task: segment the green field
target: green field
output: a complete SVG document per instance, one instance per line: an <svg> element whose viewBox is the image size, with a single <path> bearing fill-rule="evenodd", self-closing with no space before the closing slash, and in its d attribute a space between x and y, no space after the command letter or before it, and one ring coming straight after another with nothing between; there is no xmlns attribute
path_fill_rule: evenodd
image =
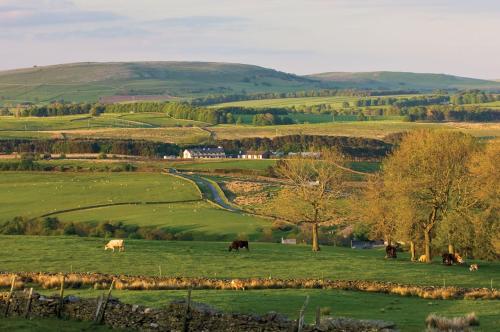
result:
<svg viewBox="0 0 500 332"><path fill-rule="evenodd" d="M146 205L142 204L118 205L102 207L94 207L94 205L141 202L174 202L200 199L200 193L192 183L169 175L142 173L8 173L0 173L0 198L5 206L0 213L0 222L4 222L18 216L34 218L49 213L63 221L96 224L100 222L122 222L128 225L155 227L161 228L175 234L188 233L195 239L230 239L242 234L253 239L258 236L258 230L269 226L269 221L252 216L229 212L202 201L196 202ZM74 208L77 211L57 212Z"/></svg>
<svg viewBox="0 0 500 332"><path fill-rule="evenodd" d="M442 286L444 282L449 286L480 287L497 287L500 282L500 263L479 262L480 270L476 273L471 273L466 266L444 266L437 256L433 264L414 263L410 261L407 253L398 253L398 260L384 260L385 251L381 250L358 250L342 247L323 246L321 252L315 253L307 245L285 246L279 244L250 242L250 251L227 252L228 242L166 241L126 240L126 251L122 253L112 253L102 249L107 240L99 238L24 236L0 236L0 244L4 251L12 254L0 256L0 265L4 271L91 272L136 275L157 275L160 264L164 276L206 277L229 278L271 277L276 278L321 278L351 280L369 280L397 282L406 284ZM64 249L71 247L71 251Z"/></svg>
<svg viewBox="0 0 500 332"><path fill-rule="evenodd" d="M126 240L126 251L119 254L102 250L105 239L64 237L0 236L0 246L12 255L0 255L0 265L4 271L94 272L140 275L158 275L160 265L164 276L180 276L230 278L266 277L279 278L316 278L393 281L406 284L437 285L476 287L489 287L499 282L500 263L479 262L481 267L477 273L470 273L466 266L444 266L437 260L431 265L409 262L407 254L399 254L399 259L387 261L382 250L355 250L347 248L323 247L321 252L313 253L307 245L287 246L265 243L250 243L250 252L227 253L227 242L161 241ZM224 311L262 314L269 311L276 311L295 318L306 297L311 297L306 312L306 320L313 321L316 307L329 307L333 316L395 321L402 331L421 331L425 317L430 313L437 312L442 315L453 316L474 312L478 315L481 325L479 331L491 331L499 322L500 301L491 300L433 300L376 293L350 291L307 289L269 289L240 291L222 290L193 290L193 301L206 303ZM159 308L174 299L186 296L186 291L124 291L115 290L112 294L124 302L141 304ZM74 294L84 297L97 297L102 291L87 289L67 289L65 294ZM32 322L40 326L55 326L60 323L51 320ZM21 324L21 322L11 319L5 324ZM53 294L55 290L41 290L46 294Z"/></svg>
<svg viewBox="0 0 500 332"><path fill-rule="evenodd" d="M45 117L22 117L4 116L0 117L0 131L45 131L102 128L152 128L182 126L190 125L193 126L203 126L207 124L195 121L175 119L161 113L118 114L111 113L107 114L106 113L96 117L91 117L87 115L76 115Z"/></svg>
<svg viewBox="0 0 500 332"><path fill-rule="evenodd" d="M298 107L301 106L310 106L322 104L327 104L332 106L332 108L338 109L342 108L342 104L345 102L349 102L351 107L354 107L354 102L361 98L358 96L329 96L325 97L314 97L292 98L266 99L231 102L218 104L213 106L218 108L231 106L240 107L263 108L286 108L294 106ZM410 98L421 95L392 95L391 98ZM384 106L375 106L372 108L384 108Z"/></svg>
<svg viewBox="0 0 500 332"><path fill-rule="evenodd" d="M0 174L0 189L1 200L4 205L0 212L0 220L4 221L19 215L30 217L36 217L43 214L61 210L89 206L97 204L117 203L121 202L176 201L191 200L199 198L199 194L194 186L188 182L168 175L141 173L108 173L104 174L96 173L27 173L5 172Z"/></svg>
<svg viewBox="0 0 500 332"><path fill-rule="evenodd" d="M346 136L375 138L381 139L390 134L424 128L458 130L471 135L479 137L500 137L500 124L494 123L424 123L396 121L356 121L352 122L342 122L311 124L268 126L257 126L245 125L241 126L229 125L220 125L210 128L216 135L217 139L240 139L248 137L271 137L302 134L313 135Z"/></svg>

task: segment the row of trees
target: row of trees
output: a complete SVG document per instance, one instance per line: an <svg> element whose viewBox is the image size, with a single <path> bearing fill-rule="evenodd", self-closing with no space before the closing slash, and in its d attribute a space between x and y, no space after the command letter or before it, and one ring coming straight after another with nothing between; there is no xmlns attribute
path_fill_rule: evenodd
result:
<svg viewBox="0 0 500 332"><path fill-rule="evenodd" d="M496 258L495 243L500 241L500 226L498 222L500 209L500 188L499 183L500 145L496 142L484 144L472 137L458 132L421 130L405 135L400 144L384 162L380 173L372 177L360 196L354 196L350 203L351 209L370 230L370 235L374 240L383 238L390 244L397 241L409 243L413 261L417 258L416 250L420 248L427 262L431 261L434 249L441 248L447 245L450 253L457 251L485 259ZM312 231L312 251L320 250L318 240L318 226L323 223L335 223L341 215L338 200L350 194L346 188L347 174L353 171L348 169L345 157L339 149L323 149L320 160L301 156L283 161L278 164L277 173L289 183L271 203L272 214L294 222L310 224Z"/></svg>
<svg viewBox="0 0 500 332"><path fill-rule="evenodd" d="M457 105L468 104L473 104L484 103L489 102L500 101L500 94L495 94L487 93L483 91L479 90L468 90L470 91L465 91L452 95L450 100L453 104Z"/></svg>
<svg viewBox="0 0 500 332"><path fill-rule="evenodd" d="M263 138L259 137L245 138L238 140L219 140L217 144L223 146L226 152L233 153L250 150L259 151L281 151L285 153L294 152L308 151L328 148L332 147L337 149L350 158L373 159L379 159L386 156L392 150L392 144L380 140L360 137L333 136L311 135L288 135L286 136L279 136L272 138Z"/></svg>
<svg viewBox="0 0 500 332"><path fill-rule="evenodd" d="M383 98L379 98L359 99L354 103L356 107L366 107L375 106L392 105L399 108L404 107L418 106L433 105L438 104L449 103L450 97L446 95L440 95L438 96L418 96L407 98L397 98L393 97Z"/></svg>
<svg viewBox="0 0 500 332"><path fill-rule="evenodd" d="M180 147L174 144L139 140L101 139L71 139L67 140L59 139L44 139L40 140L36 139L4 139L0 141L0 152L7 153L34 153L38 154L43 153L61 153L65 154L72 153L100 153L124 155L132 155L148 157L158 157L166 155L178 155L180 152Z"/></svg>

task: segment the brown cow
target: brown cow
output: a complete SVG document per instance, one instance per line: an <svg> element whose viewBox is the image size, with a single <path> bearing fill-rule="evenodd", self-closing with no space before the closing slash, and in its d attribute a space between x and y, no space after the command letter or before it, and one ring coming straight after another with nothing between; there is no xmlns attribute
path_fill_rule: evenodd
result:
<svg viewBox="0 0 500 332"><path fill-rule="evenodd" d="M249 250L249 245L248 241L238 240L234 240L230 245L229 247L229 251L232 251L233 249L237 251L239 251L239 248L246 248L248 252Z"/></svg>

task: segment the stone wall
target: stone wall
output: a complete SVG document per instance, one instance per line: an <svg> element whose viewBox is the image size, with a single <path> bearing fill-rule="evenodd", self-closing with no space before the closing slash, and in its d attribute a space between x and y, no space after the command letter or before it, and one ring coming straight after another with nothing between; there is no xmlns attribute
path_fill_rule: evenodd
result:
<svg viewBox="0 0 500 332"><path fill-rule="evenodd" d="M262 332L295 331L297 322L274 312L259 316L248 314L225 313L200 303L191 303L187 321L188 331L227 331L231 332L248 331ZM175 301L162 308L149 308L142 306L122 303L117 299L111 298L104 315L103 323L113 328L119 328L143 331L183 331L186 310L187 304L183 301ZM336 331L351 332L357 331L384 332L396 332L394 324L378 321L364 321L339 318L341 319L324 319L319 326L304 326L303 332L332 332ZM90 321L94 319L98 302L97 299L82 299L71 295L64 298L64 308L61 316L67 319ZM60 299L56 297L49 297L34 293L32 297L32 303L29 318L44 318L57 316ZM9 307L8 316L15 317L25 317L28 299L28 291L13 292ZM8 296L8 292L0 293L0 316L5 312Z"/></svg>

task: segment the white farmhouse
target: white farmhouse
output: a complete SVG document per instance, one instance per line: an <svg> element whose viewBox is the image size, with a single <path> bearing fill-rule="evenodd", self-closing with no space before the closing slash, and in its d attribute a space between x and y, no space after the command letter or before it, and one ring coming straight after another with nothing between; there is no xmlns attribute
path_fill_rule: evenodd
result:
<svg viewBox="0 0 500 332"><path fill-rule="evenodd" d="M226 155L223 148L219 146L220 147L214 148L206 147L202 148L198 148L186 149L183 152L183 158L186 159L209 159L224 158L227 156Z"/></svg>

